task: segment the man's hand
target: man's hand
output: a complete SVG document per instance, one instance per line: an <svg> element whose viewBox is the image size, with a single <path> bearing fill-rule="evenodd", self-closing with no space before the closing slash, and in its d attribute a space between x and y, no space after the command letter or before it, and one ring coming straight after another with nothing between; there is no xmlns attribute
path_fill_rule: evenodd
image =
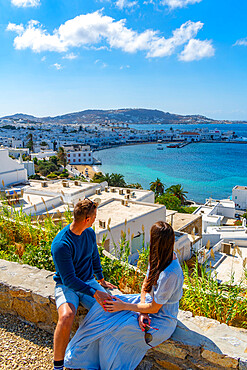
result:
<svg viewBox="0 0 247 370"><path fill-rule="evenodd" d="M138 319L139 325L142 331L146 330L145 329L145 323L143 322L145 319L148 320L148 324L150 325L151 321L148 314L144 313L140 313L142 314L139 314L139 318Z"/></svg>
<svg viewBox="0 0 247 370"><path fill-rule="evenodd" d="M97 290L94 295L94 297L98 303L102 306L102 307L106 312L106 309L104 307L104 303L106 300L111 301L112 299L111 295L105 292L104 292Z"/></svg>
<svg viewBox="0 0 247 370"><path fill-rule="evenodd" d="M108 282L103 279L102 279L100 280L99 281L100 285L105 288L111 289L118 288L118 287L114 285L109 282Z"/></svg>

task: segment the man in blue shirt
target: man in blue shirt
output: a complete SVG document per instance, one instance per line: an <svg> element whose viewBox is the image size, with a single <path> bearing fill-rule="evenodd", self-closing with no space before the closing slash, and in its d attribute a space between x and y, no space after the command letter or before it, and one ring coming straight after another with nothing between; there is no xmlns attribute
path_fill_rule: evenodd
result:
<svg viewBox="0 0 247 370"><path fill-rule="evenodd" d="M63 362L65 350L69 341L70 333L79 302L89 310L96 301L103 307L104 301L112 298L103 288L108 288L112 289L116 287L105 281L102 273L102 269L96 241L96 236L94 231L91 227L95 220L97 209L97 204L86 198L75 205L74 210L74 221L59 232L52 242L51 251L55 266L56 272L54 279L56 283L55 292L55 296L58 313L58 321L54 335L54 369L59 370L63 369ZM98 281L94 278L94 274Z"/></svg>

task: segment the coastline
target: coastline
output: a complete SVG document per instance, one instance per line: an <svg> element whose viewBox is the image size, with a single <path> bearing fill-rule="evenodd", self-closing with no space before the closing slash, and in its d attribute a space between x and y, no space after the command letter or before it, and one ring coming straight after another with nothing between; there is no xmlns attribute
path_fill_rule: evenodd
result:
<svg viewBox="0 0 247 370"><path fill-rule="evenodd" d="M109 145L102 147L93 149L93 152L101 151L102 150L120 147L125 146L141 145L154 144L159 144L163 145L175 143L183 143L192 144L209 143L213 143L238 144L247 144L247 140L245 141L235 141L237 140L232 141L212 140L207 140L190 142L175 140L174 141L170 141L160 142L156 141L146 142L141 142L125 143L121 144L121 143L114 145Z"/></svg>

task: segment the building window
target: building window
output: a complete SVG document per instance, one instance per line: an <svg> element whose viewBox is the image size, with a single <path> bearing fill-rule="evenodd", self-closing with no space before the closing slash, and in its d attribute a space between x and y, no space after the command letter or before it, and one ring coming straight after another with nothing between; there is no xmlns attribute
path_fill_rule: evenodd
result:
<svg viewBox="0 0 247 370"><path fill-rule="evenodd" d="M73 158L73 162L76 162L75 158L74 160Z"/></svg>
<svg viewBox="0 0 247 370"><path fill-rule="evenodd" d="M70 157L70 154L67 154L67 157Z"/></svg>
<svg viewBox="0 0 247 370"><path fill-rule="evenodd" d="M91 157L91 153L87 154L90 156L88 157Z"/></svg>
<svg viewBox="0 0 247 370"><path fill-rule="evenodd" d="M74 157L77 155L74 153L73 156Z"/></svg>
<svg viewBox="0 0 247 370"><path fill-rule="evenodd" d="M237 199L237 196L235 196L235 199Z"/></svg>
<svg viewBox="0 0 247 370"><path fill-rule="evenodd" d="M79 158L81 155L81 153L78 153Z"/></svg>

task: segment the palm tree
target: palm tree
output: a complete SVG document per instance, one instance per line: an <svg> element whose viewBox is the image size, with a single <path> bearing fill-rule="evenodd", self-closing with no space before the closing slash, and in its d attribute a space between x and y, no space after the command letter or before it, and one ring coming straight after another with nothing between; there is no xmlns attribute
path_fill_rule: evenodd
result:
<svg viewBox="0 0 247 370"><path fill-rule="evenodd" d="M186 195L188 192L184 190L181 184L176 184L178 185L173 185L166 189L166 192L171 194L175 196L179 199L183 205L187 197Z"/></svg>
<svg viewBox="0 0 247 370"><path fill-rule="evenodd" d="M110 181L107 183L111 186L121 187L125 187L126 185L124 178L124 176L120 174L114 173L113 172L110 176Z"/></svg>
<svg viewBox="0 0 247 370"><path fill-rule="evenodd" d="M63 165L64 169L66 167L67 161L67 155L63 147L59 147L57 156L58 158L58 162Z"/></svg>
<svg viewBox="0 0 247 370"><path fill-rule="evenodd" d="M151 190L156 194L154 195L158 196L164 193L164 189L165 185L163 184L159 178L157 178L156 181L150 183L150 190Z"/></svg>

